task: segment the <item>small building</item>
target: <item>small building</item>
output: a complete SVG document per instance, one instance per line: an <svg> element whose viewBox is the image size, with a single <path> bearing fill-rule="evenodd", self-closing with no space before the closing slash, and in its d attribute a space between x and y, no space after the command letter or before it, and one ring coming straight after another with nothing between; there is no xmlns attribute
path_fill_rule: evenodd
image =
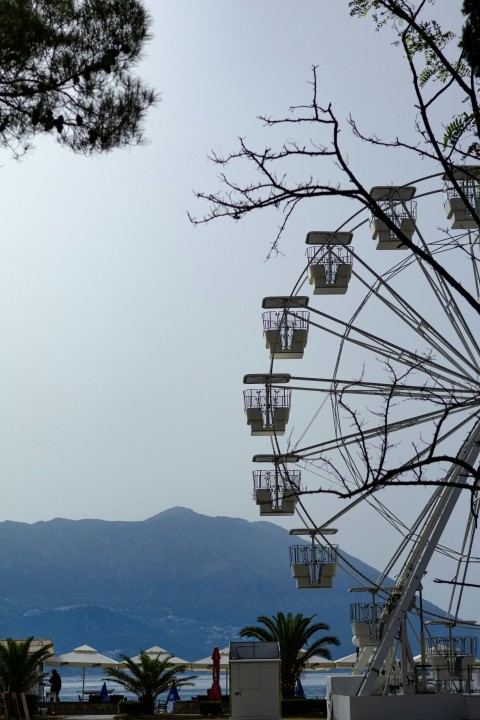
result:
<svg viewBox="0 0 480 720"><path fill-rule="evenodd" d="M281 714L280 665L281 664L279 646L277 642L260 642L230 642L230 649L230 716L231 720L280 720Z"/></svg>

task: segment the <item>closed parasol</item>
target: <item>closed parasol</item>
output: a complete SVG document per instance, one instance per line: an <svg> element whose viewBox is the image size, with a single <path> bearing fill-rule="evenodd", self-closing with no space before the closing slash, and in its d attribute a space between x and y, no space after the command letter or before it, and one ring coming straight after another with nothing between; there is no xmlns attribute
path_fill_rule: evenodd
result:
<svg viewBox="0 0 480 720"><path fill-rule="evenodd" d="M219 650L220 658L220 670L225 670L225 683L226 693L228 696L228 683L229 661L230 648L228 647ZM208 671L213 669L213 661L211 656L209 656L198 660L190 664L190 668L195 671Z"/></svg>
<svg viewBox="0 0 480 720"><path fill-rule="evenodd" d="M217 701L221 701L222 697L220 685L220 659L221 661L220 651L216 645L213 650L212 657L212 685L208 694L209 700Z"/></svg>
<svg viewBox="0 0 480 720"><path fill-rule="evenodd" d="M298 678L295 685L294 693L294 697L297 698L301 699L305 699L305 694L300 678Z"/></svg>
<svg viewBox="0 0 480 720"><path fill-rule="evenodd" d="M180 700L180 696L175 682L173 682L169 690L166 703L178 701Z"/></svg>

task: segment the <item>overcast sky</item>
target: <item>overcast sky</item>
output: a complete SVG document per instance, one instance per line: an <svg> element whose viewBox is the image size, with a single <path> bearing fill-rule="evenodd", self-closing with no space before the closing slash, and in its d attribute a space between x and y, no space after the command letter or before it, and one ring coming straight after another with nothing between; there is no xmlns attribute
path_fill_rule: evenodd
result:
<svg viewBox="0 0 480 720"><path fill-rule="evenodd" d="M148 114L146 146L92 159L76 157L44 138L21 163L2 156L2 229L0 247L0 469L4 487L0 519L33 522L57 517L139 521L178 504L205 514L260 519L252 497L252 454L269 451L265 440L250 437L243 413L242 378L246 372L267 372L269 359L262 340L261 301L265 295L288 294L303 264L306 231L336 226L351 208L313 204L301 210L288 227L280 257L264 262L280 218L271 212L236 223L221 220L206 227L192 228L186 213L201 214L207 209L194 198L193 190L217 190L217 170L206 160L210 149L222 153L235 149L239 135L262 147L280 135L270 135L256 118L260 114L283 116L291 105L309 103L312 64L318 66L320 102L331 102L343 122L350 111L365 130L393 135L413 126L412 91L399 53L388 32L375 32L371 18L362 21L348 17L347 0L265 0L240 3L230 0L149 0L155 33L138 71L161 92L162 102ZM362 165L366 184L402 184L419 173L406 157L386 162L361 144L350 144L344 130L352 162ZM357 518L339 543L368 562L380 562ZM338 349L332 344L308 348L316 374L327 373ZM436 13L456 29L461 22L460 3L438 0Z"/></svg>

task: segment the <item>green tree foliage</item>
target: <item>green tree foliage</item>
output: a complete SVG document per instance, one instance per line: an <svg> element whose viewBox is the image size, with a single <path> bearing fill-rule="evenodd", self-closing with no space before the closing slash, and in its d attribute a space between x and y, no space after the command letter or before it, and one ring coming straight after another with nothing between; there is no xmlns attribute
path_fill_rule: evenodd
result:
<svg viewBox="0 0 480 720"><path fill-rule="evenodd" d="M178 688L191 685L195 675L183 676L182 673L189 667L185 665L174 665L170 662L171 656L151 657L143 650L140 654L140 662L136 663L132 659L125 655L120 656L125 669L117 668L107 668L105 673L128 691L137 696L139 701L143 704L143 709L146 714L153 714L157 697L162 693L168 690L174 681Z"/></svg>
<svg viewBox="0 0 480 720"><path fill-rule="evenodd" d="M31 649L33 637L19 641L8 638L0 644L0 686L14 692L27 692L44 679L45 674L41 669L41 664L54 653L51 643L38 649Z"/></svg>
<svg viewBox="0 0 480 720"><path fill-rule="evenodd" d="M259 616L256 621L263 625L257 626L245 626L240 632L240 637L251 637L262 641L279 643L281 663L281 683L282 695L284 699L293 698L296 681L303 673L310 658L316 655L326 659L331 659L331 654L328 645L338 646L341 642L334 636L324 636L312 641L313 636L319 632L330 630L329 625L321 622L311 622L315 616L307 617L300 613L296 614L279 612L272 616Z"/></svg>
<svg viewBox="0 0 480 720"><path fill-rule="evenodd" d="M28 149L31 139L40 134L51 134L63 145L76 152L90 154L139 143L142 139L142 125L147 110L156 101L156 93L132 72L149 34L150 19L140 0L0 0L0 145L18 155Z"/></svg>
<svg viewBox="0 0 480 720"><path fill-rule="evenodd" d="M463 13L466 17L466 21L464 26L460 46L462 47L465 58L477 78L480 78L480 5L477 0L464 0L463 9Z"/></svg>
<svg viewBox="0 0 480 720"><path fill-rule="evenodd" d="M467 17L460 43L460 53L453 31L443 30L435 19L426 19L422 17L426 1L418 3L403 0L349 0L350 15L363 17L371 12L378 29L385 25L391 25L397 36L396 44L403 47L409 65L419 101L421 116L420 132L435 153L431 106L438 106L436 100L449 89L460 90L464 96L463 103L467 103L468 111L464 111L444 120L445 129L442 146L446 159L458 155L463 165L469 159L476 160L480 159L480 118L478 102L478 87L474 77L480 77L480 10L477 0L464 0L463 12ZM443 87L427 93L426 84L438 81Z"/></svg>

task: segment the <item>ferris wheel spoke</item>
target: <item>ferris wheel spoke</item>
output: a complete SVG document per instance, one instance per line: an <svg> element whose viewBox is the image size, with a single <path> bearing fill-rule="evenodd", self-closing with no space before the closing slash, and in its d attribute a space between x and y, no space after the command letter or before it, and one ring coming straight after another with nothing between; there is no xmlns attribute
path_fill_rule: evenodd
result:
<svg viewBox="0 0 480 720"><path fill-rule="evenodd" d="M462 545L460 551L461 554L457 561L457 566L455 574L453 578L454 582L452 586L452 591L450 601L447 612L451 616L456 597L456 605L453 617L458 618L463 592L463 585L466 581L468 569L471 557L473 544L477 527L476 515L478 515L479 501L477 496L475 503L475 511L471 513L468 519ZM459 585L456 584L460 577Z"/></svg>
<svg viewBox="0 0 480 720"><path fill-rule="evenodd" d="M306 235L308 263L299 276L290 297L267 298L262 307L279 311L264 318L265 339L271 355L270 377L274 378L273 362L298 360L305 355L307 371L287 374L293 398L291 418L296 423L284 440L274 431L270 438L275 455L293 452L303 472L302 486L296 496L296 507L313 541L307 579L297 558L291 568L299 587L330 587L334 571L326 568L324 585L316 561L330 543L321 533L334 523L349 533L348 513L365 505L389 528L384 540L395 538L380 576L372 580L338 554L338 562L361 586L386 605L380 620L385 623L376 639L377 649L370 650L372 635L365 641L365 630L352 628L360 648L358 674L365 673L360 695L375 687L388 653L395 654L400 641L403 653L409 653L405 618L410 609L420 581L435 551L449 567L457 567L453 578L465 584L467 570L480 561L475 545L472 519L462 541L463 532L441 533L461 516L465 527L465 509L476 520L471 508L480 431L480 344L475 304L467 293L480 296L480 243L467 208L461 209L461 198L444 189L442 197L453 230L433 237L419 229L416 221L416 187L411 184L399 186L375 186L369 193L376 211L370 221L370 234L376 246L351 246L354 233L364 232L365 215L354 214L334 231L312 230ZM321 492L328 494L333 517L319 525L308 512L309 499ZM440 194L436 175L424 178L426 191L417 195L431 208L429 196ZM349 294L346 303L325 297L323 305L311 303L306 282L317 296ZM321 364L308 365L316 333L321 335ZM457 590L448 610L457 618L463 591ZM419 510L402 491L405 484L415 486L412 497L420 499ZM464 169L467 178L477 189L480 170ZM403 244L414 236L421 260ZM402 655L402 682L406 685L408 660ZM443 277L440 262L454 280L450 287ZM356 306L347 305L352 295ZM320 555L313 548L318 543Z"/></svg>
<svg viewBox="0 0 480 720"><path fill-rule="evenodd" d="M419 539L419 529L429 510L429 504L425 505L412 525L408 525L404 522L391 510L384 504L376 494L365 491L352 501L344 508L339 512L325 521L324 525L329 526L333 525L353 508L361 502L365 502L369 505L376 509L379 515L388 523L401 535L402 540L394 554L387 564L385 569L375 582L379 585L383 584L389 575L392 569L410 543ZM305 460L305 468L312 474L320 477L324 476L316 471L316 467L309 460ZM453 554L456 558L459 553L452 553L452 550L443 545L439 544L438 549L439 553L449 556ZM434 502L435 499L441 491L441 487L437 487L432 497L430 502ZM332 482L331 476L325 476L325 478Z"/></svg>
<svg viewBox="0 0 480 720"><path fill-rule="evenodd" d="M410 416L401 420L390 423L386 422L378 426L371 428L363 428L353 433L348 434L344 434L341 438L337 437L306 447L295 447L295 454L299 455L303 459L343 447L376 438L414 426L440 420L445 417L446 409L442 409L414 416ZM452 415L465 410L464 406L448 409L448 414ZM477 414L473 414L468 420L470 420Z"/></svg>
<svg viewBox="0 0 480 720"><path fill-rule="evenodd" d="M469 249L471 261L471 265L473 273L473 277L477 300L480 297L480 272L479 268L480 260L480 235L473 236L470 232L468 236L469 242Z"/></svg>
<svg viewBox="0 0 480 720"><path fill-rule="evenodd" d="M394 361L410 369L414 367L419 371L427 374L449 384L456 383L458 387L469 389L468 383L472 379L465 376L464 372L438 363L428 357L422 356L403 347L339 319L317 310L312 311L333 323L333 324L344 328L344 334L326 325L321 325L310 320L309 324L341 340L341 347L346 342L366 350L376 356L382 356L387 361ZM332 383L336 381L335 372Z"/></svg>
<svg viewBox="0 0 480 720"><path fill-rule="evenodd" d="M328 519L324 524L328 527L335 522L350 509L361 501L365 501L369 505L373 507L384 520L394 528L403 538L401 543L387 565L386 569L377 580L377 584L382 584L399 558L411 542L417 542L419 538L419 528L429 510L431 503L435 502L442 488L436 487L429 503L424 506L413 524L408 525L404 522L390 509L381 501L377 494L365 491L357 498L343 511ZM314 460L304 458L304 467L310 474L335 484L331 474L319 472ZM454 550L440 543L436 546L438 553L447 557L452 558L459 562L463 560L463 552ZM480 558L472 557L471 562L480 562ZM463 427L467 423L463 422L459 423L456 429ZM442 441L452 433L446 433L441 439ZM356 486L361 487L360 482Z"/></svg>
<svg viewBox="0 0 480 720"><path fill-rule="evenodd" d="M414 455L407 458L401 464L404 468L413 467L414 464L423 460L427 455L431 454L432 447L439 448L447 441L456 435L470 423L478 420L479 414L478 409L476 412L470 413L465 417L462 417L460 421L450 428L446 429L442 432L440 424L445 416L436 419L436 428L433 433L431 441L422 449L417 447ZM355 458L352 457L349 450L349 444L342 442L338 444L338 449L346 466L350 471L353 479L357 487L361 487L364 481L364 479L358 470ZM384 436L403 428L396 428L390 423ZM427 417L423 422L429 422ZM352 444L355 448L355 441L352 441ZM448 414L453 414L450 410Z"/></svg>
<svg viewBox="0 0 480 720"><path fill-rule="evenodd" d="M376 281L373 287L362 274L353 270L352 273L368 290L367 296L364 298L363 305L371 295L384 304L387 308L442 356L453 362L453 357L457 358L456 364L458 368L463 370L465 365L470 368L471 373L475 376L478 370L478 366L471 354L470 348L467 349L472 362L468 361L466 357L436 329L409 303L391 285L388 281L404 269L409 263L402 263L397 266L389 273L387 278L378 275L360 256L356 255L352 248L351 253L357 262L374 277ZM460 313L450 293L447 299ZM464 330L470 337L472 334L464 322ZM381 291L391 295L391 300L384 296ZM476 348L476 343L472 335L471 340ZM448 304L445 299L442 307ZM465 342L463 335L461 335L462 343ZM424 265L421 269L425 272Z"/></svg>
<svg viewBox="0 0 480 720"><path fill-rule="evenodd" d="M450 288L447 284L444 278L440 276L436 270L429 268L416 256L417 262L423 274L439 301L439 305L464 348L468 354L472 363L478 369L478 363L477 359L480 354L480 349L471 329L462 314ZM425 252L431 254L428 245L418 227L417 232ZM476 261L473 255L472 260L474 272L474 279L478 279L478 270L476 266Z"/></svg>
<svg viewBox="0 0 480 720"><path fill-rule="evenodd" d="M322 387L308 385L302 386L290 385L291 391L297 391L327 393L332 396L336 395L341 397L349 395L396 397L411 399L429 400L434 403L449 401L470 403L478 397L480 388L445 388L438 385L411 385L400 382L390 383L379 383L356 380L344 380L336 379L333 383L331 379L291 376L291 380L322 384Z"/></svg>
<svg viewBox="0 0 480 720"><path fill-rule="evenodd" d="M439 447L449 439L455 435L461 430L467 426L470 422L478 420L479 414L478 409L477 411L467 415L458 423L451 428L441 433L439 432L437 437L436 431L434 432L435 440L435 447ZM404 465L408 466L419 460L423 459L432 451L432 445L430 444L422 449L418 449L414 455L409 457L404 463Z"/></svg>

